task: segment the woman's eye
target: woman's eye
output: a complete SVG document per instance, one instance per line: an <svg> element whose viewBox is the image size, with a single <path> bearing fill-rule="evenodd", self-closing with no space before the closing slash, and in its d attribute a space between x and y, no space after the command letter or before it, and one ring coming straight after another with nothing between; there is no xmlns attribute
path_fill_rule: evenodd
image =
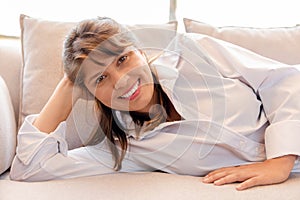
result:
<svg viewBox="0 0 300 200"><path fill-rule="evenodd" d="M117 64L119 65L125 61L128 57L126 54L125 56L121 56L118 61Z"/></svg>
<svg viewBox="0 0 300 200"><path fill-rule="evenodd" d="M106 78L106 76L104 75L100 75L96 80L96 84L98 84Z"/></svg>

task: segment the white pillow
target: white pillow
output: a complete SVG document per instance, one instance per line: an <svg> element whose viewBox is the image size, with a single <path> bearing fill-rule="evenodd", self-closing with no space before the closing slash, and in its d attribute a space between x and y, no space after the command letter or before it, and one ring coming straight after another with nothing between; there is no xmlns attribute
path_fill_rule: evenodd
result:
<svg viewBox="0 0 300 200"><path fill-rule="evenodd" d="M261 28L247 27L228 26L224 27L216 27L196 20L184 18L183 20L186 32L189 33L198 33L208 35L214 37L218 39L224 40L248 49L269 58L288 64L300 64L300 58L299 54L300 50L300 26L288 27Z"/></svg>
<svg viewBox="0 0 300 200"><path fill-rule="evenodd" d="M16 144L16 124L13 107L12 104L9 92L6 84L2 77L0 75L0 131L0 174L1 174L7 170L10 166L12 161L15 154Z"/></svg>

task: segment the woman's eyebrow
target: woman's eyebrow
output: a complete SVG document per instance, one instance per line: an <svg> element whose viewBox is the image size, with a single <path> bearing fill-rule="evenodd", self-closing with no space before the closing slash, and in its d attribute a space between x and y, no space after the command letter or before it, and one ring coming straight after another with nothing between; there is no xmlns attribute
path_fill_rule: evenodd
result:
<svg viewBox="0 0 300 200"><path fill-rule="evenodd" d="M105 63L103 63L97 60L90 56L89 59L91 59L91 61L98 65L105 67L106 66Z"/></svg>

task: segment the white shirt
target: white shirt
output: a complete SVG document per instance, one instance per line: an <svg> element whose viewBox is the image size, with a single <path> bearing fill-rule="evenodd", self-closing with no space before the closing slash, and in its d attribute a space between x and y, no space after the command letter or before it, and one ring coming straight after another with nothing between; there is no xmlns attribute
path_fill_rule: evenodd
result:
<svg viewBox="0 0 300 200"><path fill-rule="evenodd" d="M185 119L180 121L162 123L151 131L146 132L138 139L134 133L128 135L129 144L128 151L122 163L121 172L152 171L157 169L170 173L202 176L210 171L221 167L241 165L290 154L300 155L300 84L296 83L300 80L299 65L295 66L286 65L263 57L237 46L222 41L198 34L187 34L177 36L162 56L155 61L156 68L159 80L164 90L169 97L178 113ZM54 179L61 179L111 173L116 173L113 169L114 163L106 140L95 146L89 146L68 150L68 145L65 139L66 122L62 122L51 134L42 133L36 128L32 124L37 115L29 115L19 131L17 152L11 168L11 179L20 180L36 181ZM128 116L120 116L124 125L131 125ZM295 163L293 171L300 171L299 156Z"/></svg>

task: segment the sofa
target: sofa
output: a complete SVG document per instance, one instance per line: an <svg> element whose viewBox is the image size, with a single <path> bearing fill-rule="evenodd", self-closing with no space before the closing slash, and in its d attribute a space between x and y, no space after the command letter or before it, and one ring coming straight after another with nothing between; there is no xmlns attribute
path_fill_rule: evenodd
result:
<svg viewBox="0 0 300 200"><path fill-rule="evenodd" d="M63 39L67 32L75 24L71 22L61 22L35 18L25 15L20 15L20 21L21 37L0 37L0 113L0 200L33 199L43 200L62 199L87 199L91 200L95 199L136 199L140 200L153 199L190 199L205 199L209 200L216 199L249 199L295 200L300 198L300 173L292 173L289 179L281 184L256 187L243 191L236 191L235 183L222 186L216 186L202 183L202 177L197 177L154 172L119 173L63 180L56 180L37 182L22 182L10 180L9 175L9 168L16 151L16 141L17 131L27 115L39 112L50 96L63 74L61 59ZM204 34L242 46L264 56L289 64L300 64L300 26L290 27L259 28L249 27L215 27L197 20L185 18L182 21L151 25L127 25L131 28L149 28L149 37L156 38L155 34L162 34L160 30L169 30L162 33L172 34L177 31L178 22L183 24L187 33ZM67 120L69 127L67 137L70 150L84 144L85 137L79 134L83 131L74 127L74 122L71 118ZM162 49L167 43L156 44ZM88 127L84 127L84 131L89 132Z"/></svg>

